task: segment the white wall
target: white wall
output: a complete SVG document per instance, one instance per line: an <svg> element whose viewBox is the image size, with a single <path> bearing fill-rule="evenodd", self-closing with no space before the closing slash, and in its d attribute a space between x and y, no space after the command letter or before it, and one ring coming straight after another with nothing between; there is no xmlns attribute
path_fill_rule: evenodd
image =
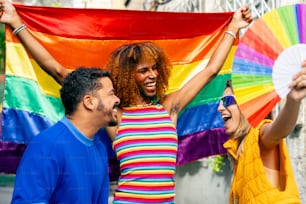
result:
<svg viewBox="0 0 306 204"><path fill-rule="evenodd" d="M230 167L229 161L225 157L225 165L222 173L215 173L212 169L212 164L210 164L208 157L194 162L184 165L177 167L176 176L176 204L201 204L205 203L210 204L228 204L228 197L232 176L232 171Z"/></svg>

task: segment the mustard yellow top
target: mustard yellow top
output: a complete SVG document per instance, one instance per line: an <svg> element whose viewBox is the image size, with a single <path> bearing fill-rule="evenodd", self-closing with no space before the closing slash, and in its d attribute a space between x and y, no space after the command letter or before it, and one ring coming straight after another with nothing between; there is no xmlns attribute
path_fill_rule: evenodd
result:
<svg viewBox="0 0 306 204"><path fill-rule="evenodd" d="M236 161L238 159L234 167L234 172L233 179L230 191L230 203L238 204L297 204L301 203L297 186L294 179L293 171L291 165L290 159L285 141L284 139L279 145L281 165L280 173L285 177L285 181L284 190L280 190L272 184L270 182L267 177L260 154L259 142L259 130L263 124L270 122L272 120L263 120L257 128L252 128L242 143L243 147L243 151L237 157L238 141L235 139L229 139L224 145L224 146Z"/></svg>

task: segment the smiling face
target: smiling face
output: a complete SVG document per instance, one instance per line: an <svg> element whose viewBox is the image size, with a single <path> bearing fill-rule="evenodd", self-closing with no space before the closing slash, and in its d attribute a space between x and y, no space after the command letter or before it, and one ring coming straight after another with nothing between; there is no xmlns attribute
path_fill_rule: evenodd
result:
<svg viewBox="0 0 306 204"><path fill-rule="evenodd" d="M231 103L232 97L228 99L228 104L226 104L226 100L224 104L222 100L221 99L218 107L218 111L221 115L223 120L224 120L224 126L226 133L232 136L235 134L238 129L240 125L241 117L241 113L238 106L234 100L235 103ZM223 97L229 96L233 96L233 92L231 88L229 87L228 87L224 90Z"/></svg>
<svg viewBox="0 0 306 204"><path fill-rule="evenodd" d="M151 42L140 42L138 43L127 44L120 47L113 52L112 53L106 65L106 69L111 71L114 84L115 93L121 99L120 107L127 107L131 105L138 105L150 103L153 100L162 101L165 96L165 93L168 89L168 83L172 68L172 64L165 52L157 45Z"/></svg>
<svg viewBox="0 0 306 204"><path fill-rule="evenodd" d="M156 84L158 75L159 75L157 68L156 61L152 58L146 58L145 60L141 60L137 65L135 71L135 81L140 89L140 93L141 93L143 98L153 98L156 96L157 88Z"/></svg>
<svg viewBox="0 0 306 204"><path fill-rule="evenodd" d="M117 108L120 102L119 98L114 94L114 91L112 82L108 77L104 77L100 79L100 83L103 84L103 88L100 89L95 92L94 96L96 99L96 110L97 116L101 121L103 117L104 118L107 125L108 126L116 126L118 122Z"/></svg>

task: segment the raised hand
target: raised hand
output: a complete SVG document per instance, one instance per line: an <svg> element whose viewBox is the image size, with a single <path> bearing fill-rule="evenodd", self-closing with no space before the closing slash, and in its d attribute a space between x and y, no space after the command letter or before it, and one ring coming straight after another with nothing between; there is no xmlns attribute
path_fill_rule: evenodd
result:
<svg viewBox="0 0 306 204"><path fill-rule="evenodd" d="M302 69L296 74L294 76L291 83L290 82L289 86L291 89L291 90L288 95L288 97L290 97L295 100L299 101L306 97L306 58L302 63Z"/></svg>
<svg viewBox="0 0 306 204"><path fill-rule="evenodd" d="M233 17L229 25L229 30L231 30L235 32L240 31L238 30L247 26L253 21L253 17L252 16L251 11L248 5L244 5L234 13Z"/></svg>
<svg viewBox="0 0 306 204"><path fill-rule="evenodd" d="M22 23L22 21L21 19L16 11L15 7L12 5L10 1L6 0L0 0L0 23L3 23L8 25L12 27L13 28L19 27Z"/></svg>

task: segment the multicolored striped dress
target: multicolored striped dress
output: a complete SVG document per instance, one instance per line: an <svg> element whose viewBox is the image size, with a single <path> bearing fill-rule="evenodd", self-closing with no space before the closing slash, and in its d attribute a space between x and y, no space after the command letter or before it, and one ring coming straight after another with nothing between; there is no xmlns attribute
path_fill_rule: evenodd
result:
<svg viewBox="0 0 306 204"><path fill-rule="evenodd" d="M113 144L119 161L121 174L119 178L118 185L114 197L114 203L132 203L174 203L175 175L177 148L177 132L174 124L169 115L166 111L163 106L158 104L145 107L131 107L123 108L122 113L122 120L117 135Z"/></svg>

